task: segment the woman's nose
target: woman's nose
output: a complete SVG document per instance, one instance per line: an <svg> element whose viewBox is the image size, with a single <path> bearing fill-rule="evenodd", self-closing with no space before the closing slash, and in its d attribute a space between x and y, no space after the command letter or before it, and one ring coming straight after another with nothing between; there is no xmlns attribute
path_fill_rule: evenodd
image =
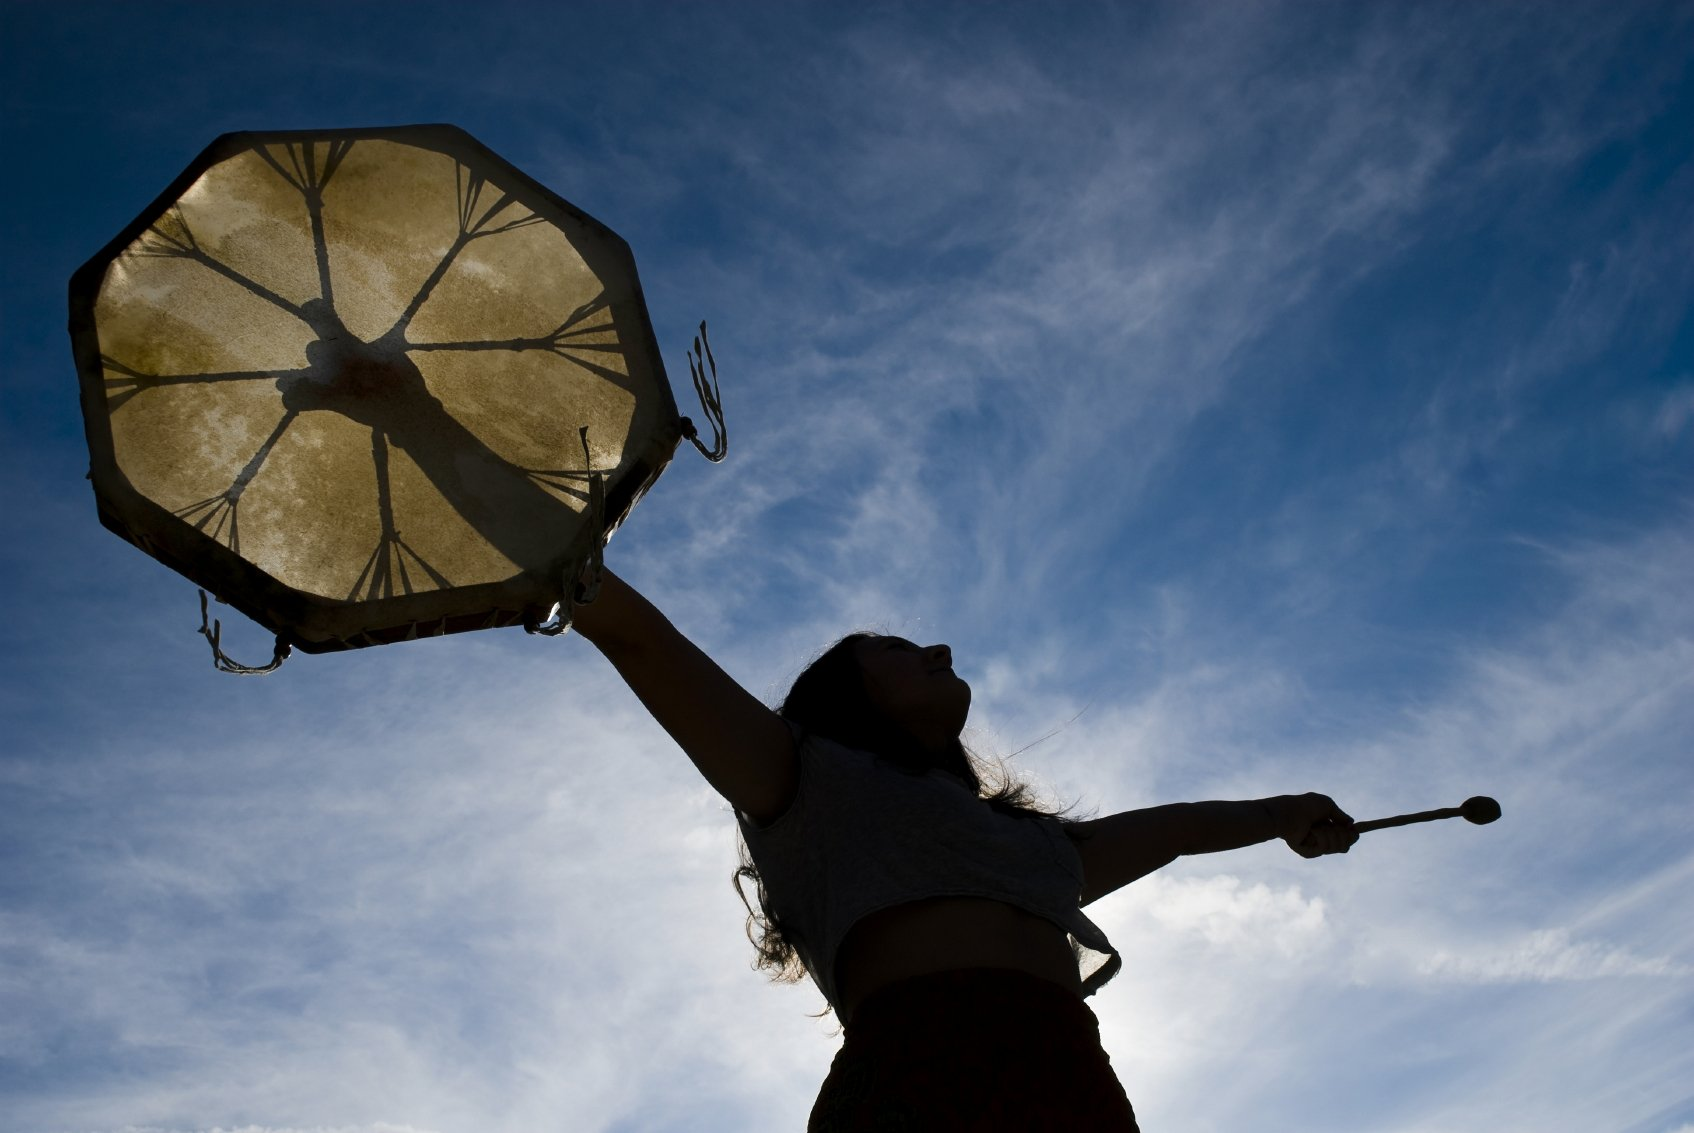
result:
<svg viewBox="0 0 1694 1133"><path fill-rule="evenodd" d="M950 668L952 657L949 647L943 643L929 647L928 657L932 662L937 661Z"/></svg>

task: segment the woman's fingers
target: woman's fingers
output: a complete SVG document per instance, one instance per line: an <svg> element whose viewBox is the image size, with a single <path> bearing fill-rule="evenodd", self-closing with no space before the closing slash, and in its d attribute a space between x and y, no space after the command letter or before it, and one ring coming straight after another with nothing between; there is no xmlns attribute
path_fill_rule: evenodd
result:
<svg viewBox="0 0 1694 1133"><path fill-rule="evenodd" d="M1306 837L1295 849L1305 857L1314 857L1337 853L1346 853L1357 840L1359 835L1349 822L1344 824L1324 822L1313 825Z"/></svg>
<svg viewBox="0 0 1694 1133"><path fill-rule="evenodd" d="M1351 817L1326 795L1313 793L1302 796L1307 808L1304 816L1310 824L1305 836L1293 845L1297 852L1308 858L1347 852L1358 838Z"/></svg>
<svg viewBox="0 0 1694 1133"><path fill-rule="evenodd" d="M1346 852L1358 838L1352 818L1329 797L1318 793L1307 793L1302 795L1280 796L1272 800L1284 840L1294 851L1307 858Z"/></svg>

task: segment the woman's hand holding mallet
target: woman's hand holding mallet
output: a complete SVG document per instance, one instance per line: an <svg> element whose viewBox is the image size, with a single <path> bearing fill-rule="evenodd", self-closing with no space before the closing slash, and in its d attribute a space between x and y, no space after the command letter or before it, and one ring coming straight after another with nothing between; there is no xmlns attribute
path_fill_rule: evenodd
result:
<svg viewBox="0 0 1694 1133"><path fill-rule="evenodd" d="M1308 858L1347 852L1358 836L1351 818L1328 796L1316 793L1286 795L1263 800L1271 815L1276 835L1300 856Z"/></svg>

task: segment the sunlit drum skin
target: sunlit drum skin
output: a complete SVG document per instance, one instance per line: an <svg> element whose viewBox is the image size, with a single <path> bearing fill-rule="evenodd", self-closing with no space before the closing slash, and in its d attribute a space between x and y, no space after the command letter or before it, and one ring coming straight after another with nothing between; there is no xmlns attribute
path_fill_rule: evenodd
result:
<svg viewBox="0 0 1694 1133"><path fill-rule="evenodd" d="M418 365L408 353L402 327L368 343L351 334L329 303L312 299L301 306L301 315L318 337L306 347L308 368L279 377L276 383L287 413L332 412L371 428L374 436L404 452L464 521L519 569L542 572L558 553L560 531L575 518L575 512L537 484L528 472L501 457L447 410L431 392Z"/></svg>

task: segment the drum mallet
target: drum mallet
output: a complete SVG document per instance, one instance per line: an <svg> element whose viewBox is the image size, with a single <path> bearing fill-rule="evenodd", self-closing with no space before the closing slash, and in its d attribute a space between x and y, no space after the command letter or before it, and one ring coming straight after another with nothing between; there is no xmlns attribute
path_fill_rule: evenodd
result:
<svg viewBox="0 0 1694 1133"><path fill-rule="evenodd" d="M1500 818L1502 812L1497 800L1484 796L1476 796L1468 799L1458 807L1452 807L1395 816L1355 823L1352 828L1357 834L1374 830L1448 818L1461 817L1474 824L1488 824Z"/></svg>

